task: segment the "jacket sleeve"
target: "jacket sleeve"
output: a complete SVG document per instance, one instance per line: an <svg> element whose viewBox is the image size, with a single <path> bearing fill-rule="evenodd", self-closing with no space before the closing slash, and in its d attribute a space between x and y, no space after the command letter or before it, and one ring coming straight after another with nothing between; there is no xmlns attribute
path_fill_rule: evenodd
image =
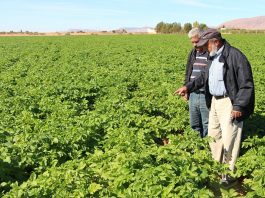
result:
<svg viewBox="0 0 265 198"><path fill-rule="evenodd" d="M205 85L206 77L208 71L203 71L205 72L201 72L200 76L196 77L192 82L188 82L187 84L184 85L187 87L189 93L190 93L197 90L201 88Z"/></svg>
<svg viewBox="0 0 265 198"><path fill-rule="evenodd" d="M245 55L240 52L241 51L236 51L234 58L235 63L236 67L236 80L238 88L238 91L235 97L235 99L233 105L233 110L240 111L242 112L247 109L251 103L254 103L254 85L251 67L249 62L245 56Z"/></svg>
<svg viewBox="0 0 265 198"><path fill-rule="evenodd" d="M189 71L191 68L190 69L191 65L191 59L194 52L194 49L192 49L188 56L186 66L185 77L184 81L184 85L186 85L189 81L190 76L189 75Z"/></svg>

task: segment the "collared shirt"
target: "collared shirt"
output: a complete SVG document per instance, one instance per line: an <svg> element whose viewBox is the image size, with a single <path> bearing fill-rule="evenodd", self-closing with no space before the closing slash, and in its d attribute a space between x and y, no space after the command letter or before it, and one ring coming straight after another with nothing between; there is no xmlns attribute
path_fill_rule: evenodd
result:
<svg viewBox="0 0 265 198"><path fill-rule="evenodd" d="M214 57L209 70L209 90L212 96L221 96L226 95L226 89L224 84L223 73L223 69L224 63L218 61L224 48L224 46L222 46L217 52L215 56Z"/></svg>
<svg viewBox="0 0 265 198"><path fill-rule="evenodd" d="M208 53L205 51L201 53L200 52L196 52L196 56L195 60L193 64L192 73L190 77L190 82L192 82L195 78L200 76L201 72L202 72L206 69L207 65L207 61ZM204 91L203 87L202 89L201 87L200 91Z"/></svg>

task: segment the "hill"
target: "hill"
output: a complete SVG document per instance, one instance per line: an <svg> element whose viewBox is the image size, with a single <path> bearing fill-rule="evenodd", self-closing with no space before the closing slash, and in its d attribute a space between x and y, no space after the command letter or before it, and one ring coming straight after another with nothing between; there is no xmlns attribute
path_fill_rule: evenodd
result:
<svg viewBox="0 0 265 198"><path fill-rule="evenodd" d="M218 26L219 28L222 27L228 28L231 29L238 29L255 30L265 30L265 16L257 16L259 17L247 18L242 18L229 21L223 23Z"/></svg>

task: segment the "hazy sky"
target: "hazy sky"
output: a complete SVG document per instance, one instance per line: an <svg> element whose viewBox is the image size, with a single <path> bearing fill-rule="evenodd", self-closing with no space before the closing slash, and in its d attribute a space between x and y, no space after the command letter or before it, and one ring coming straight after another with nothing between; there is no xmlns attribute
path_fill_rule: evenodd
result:
<svg viewBox="0 0 265 198"><path fill-rule="evenodd" d="M215 26L221 23L232 19L252 17L265 15L265 0L175 0L0 0L0 31L16 31L25 30L42 32L55 31L66 31L70 29L89 29L110 30L125 27L141 27L145 26L154 27L159 21L170 22L178 22L182 23L198 21L209 26Z"/></svg>

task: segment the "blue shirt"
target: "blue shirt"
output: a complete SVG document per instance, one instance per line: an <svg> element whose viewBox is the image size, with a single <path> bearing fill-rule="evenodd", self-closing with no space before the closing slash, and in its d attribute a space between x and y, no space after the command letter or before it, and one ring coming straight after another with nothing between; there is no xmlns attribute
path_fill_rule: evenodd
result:
<svg viewBox="0 0 265 198"><path fill-rule="evenodd" d="M226 89L224 84L223 73L223 69L224 63L220 62L219 63L219 59L223 50L224 46L222 46L217 52L215 56L214 57L209 70L209 90L212 96L221 96L226 94Z"/></svg>

